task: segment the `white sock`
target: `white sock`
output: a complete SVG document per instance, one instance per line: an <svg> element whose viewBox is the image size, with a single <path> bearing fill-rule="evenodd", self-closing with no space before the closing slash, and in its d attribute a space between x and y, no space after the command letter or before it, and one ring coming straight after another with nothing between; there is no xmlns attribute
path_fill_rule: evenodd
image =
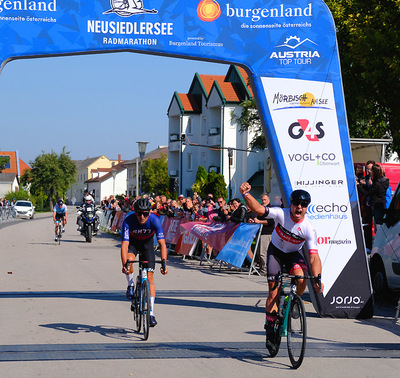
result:
<svg viewBox="0 0 400 378"><path fill-rule="evenodd" d="M154 316L154 309L155 297L151 297L150 300L151 298L151 304L150 315L153 316Z"/></svg>
<svg viewBox="0 0 400 378"><path fill-rule="evenodd" d="M128 283L129 286L134 286L134 278L133 273L131 274L126 275L126 276Z"/></svg>

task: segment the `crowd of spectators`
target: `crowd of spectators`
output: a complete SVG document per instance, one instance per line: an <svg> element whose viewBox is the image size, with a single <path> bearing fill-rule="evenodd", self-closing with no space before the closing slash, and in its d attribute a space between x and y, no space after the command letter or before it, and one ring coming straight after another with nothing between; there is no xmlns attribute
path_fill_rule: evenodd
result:
<svg viewBox="0 0 400 378"><path fill-rule="evenodd" d="M257 223L263 225L260 245L256 254L256 261L259 265L261 274L266 275L266 252L270 239L270 235L274 227L274 220L266 220L262 217L257 216L246 207L239 198L234 198L226 202L225 198L221 197L215 198L211 192L203 200L196 192L191 196L187 196L179 195L177 199L169 199L164 195L158 195L153 197L145 195L141 197L118 196L116 199L112 196L104 198L101 204L102 209L112 211L111 222L117 211L129 212L133 210L133 204L138 198L147 197L152 205L152 212L158 215L162 215L190 221L203 221L245 223ZM265 192L261 197L261 201L266 207L270 203L268 195ZM206 246L206 253L210 259L213 252L211 246ZM253 259L253 253L249 249L249 258ZM261 243L265 252L260 250Z"/></svg>

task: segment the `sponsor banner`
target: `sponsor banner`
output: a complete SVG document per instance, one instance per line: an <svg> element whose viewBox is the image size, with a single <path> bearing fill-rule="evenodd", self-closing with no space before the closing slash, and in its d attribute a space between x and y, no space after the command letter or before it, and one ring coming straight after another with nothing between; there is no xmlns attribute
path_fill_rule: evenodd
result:
<svg viewBox="0 0 400 378"><path fill-rule="evenodd" d="M241 223L234 233L229 242L225 245L215 259L223 261L232 265L239 268L242 267L244 261L247 255L255 236L260 228L260 225L252 224Z"/></svg>
<svg viewBox="0 0 400 378"><path fill-rule="evenodd" d="M166 243L177 245L181 232L181 228L180 225L187 222L187 220L185 219L181 219L166 217L165 216L162 225Z"/></svg>
<svg viewBox="0 0 400 378"><path fill-rule="evenodd" d="M197 245L199 239L197 238L187 230L184 230L184 231L180 236L178 240L177 244L174 251L182 255L191 256L193 253Z"/></svg>
<svg viewBox="0 0 400 378"><path fill-rule="evenodd" d="M328 234L335 229L335 240L348 240L349 244L320 244L319 252L323 265L322 274L324 278L325 294L329 292L340 273L356 250L353 222L347 187L347 180L336 112L336 106L332 83L289 79L263 78L262 80L268 105L282 152L283 158L290 181L295 189L301 188L311 192L312 202L308 209L307 215L316 229L318 235Z"/></svg>
<svg viewBox="0 0 400 378"><path fill-rule="evenodd" d="M121 229L122 227L122 225L126 215L126 213L122 211L117 211L115 214L112 224L110 228L111 231L114 232Z"/></svg>
<svg viewBox="0 0 400 378"><path fill-rule="evenodd" d="M233 233L239 225L231 222L224 223L204 222L189 222L181 225L184 229L189 231L196 237L209 245L217 251L221 251L224 246L226 245Z"/></svg>

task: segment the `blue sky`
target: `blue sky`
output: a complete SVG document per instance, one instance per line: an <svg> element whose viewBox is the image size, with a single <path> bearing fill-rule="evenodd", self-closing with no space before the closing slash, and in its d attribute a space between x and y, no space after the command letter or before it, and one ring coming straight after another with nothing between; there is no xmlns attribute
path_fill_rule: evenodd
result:
<svg viewBox="0 0 400 378"><path fill-rule="evenodd" d="M0 75L0 150L7 151L18 150L21 157L27 164L43 151L60 153L65 145L72 159L81 159L102 155L115 160L120 153L123 160L128 160L138 156L137 141L148 141L147 152L161 145L167 145L168 124L167 111L174 92L187 93L195 73L206 74L226 74L229 65L130 53L107 54L15 60L6 65Z"/></svg>

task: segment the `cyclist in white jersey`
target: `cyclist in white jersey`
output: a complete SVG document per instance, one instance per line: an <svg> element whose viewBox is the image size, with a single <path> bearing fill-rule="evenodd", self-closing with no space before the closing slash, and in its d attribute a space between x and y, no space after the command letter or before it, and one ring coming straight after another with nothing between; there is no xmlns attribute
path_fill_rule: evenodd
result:
<svg viewBox="0 0 400 378"><path fill-rule="evenodd" d="M267 334L267 347L270 352L276 348L274 325L277 317L278 303L277 305L278 298L279 286L274 289L275 283L275 275L282 271L284 265L290 274L302 276L308 273L308 268L303 256L302 247L305 246L308 251L312 274L316 277L321 274L321 262L318 254L316 233L311 223L306 216L307 208L311 201L311 197L309 193L303 190L294 190L290 197L290 208L283 209L278 207L265 207L258 202L250 193L251 185L246 182L240 186L240 190L248 207L258 215L263 216L275 220L275 228L272 234L272 238L267 253L267 272L269 291L268 297L266 303L266 322L265 327ZM300 296L306 288L306 281L300 278L297 282L297 291ZM315 282L314 287L317 292L322 292L324 287L322 283Z"/></svg>

